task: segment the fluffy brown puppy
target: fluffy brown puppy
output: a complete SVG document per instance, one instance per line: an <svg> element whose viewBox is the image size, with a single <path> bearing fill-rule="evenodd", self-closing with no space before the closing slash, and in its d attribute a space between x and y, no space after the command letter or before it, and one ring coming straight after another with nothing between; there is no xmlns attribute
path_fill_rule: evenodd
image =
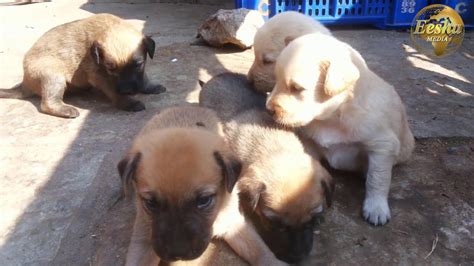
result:
<svg viewBox="0 0 474 266"><path fill-rule="evenodd" d="M14 88L0 90L0 98L22 98L35 94L41 96L41 111L51 115L68 118L76 118L79 114L77 109L63 102L63 96L66 90L93 87L100 90L120 109L128 111L140 111L145 109L144 104L127 96L138 92L145 93L160 93L166 90L163 86L149 82L144 71L147 56L154 57L155 43L150 37L146 37L131 25L118 17L108 14L98 14L85 19L75 21L58 26L45 33L32 47L25 55L23 63L24 73L23 82Z"/></svg>
<svg viewBox="0 0 474 266"><path fill-rule="evenodd" d="M214 77L206 83L201 85L202 88L199 97L199 104L204 107L211 108L218 111L218 115L223 121L227 121L233 118L234 116L243 111L254 108L265 110L265 97L262 95L255 92L250 84L247 80L245 75L227 72L218 75Z"/></svg>
<svg viewBox="0 0 474 266"><path fill-rule="evenodd" d="M277 79L275 87L267 100L267 108L273 115L274 120L281 124L292 127L301 127L303 133L320 145L329 164L335 169L357 171L366 170L366 194L363 206L363 217L373 225L382 225L388 222L391 216L388 201L393 165L408 160L414 147L414 139L409 127L404 106L394 87L389 84L369 69L365 61L358 52L347 44L327 35L321 34L309 34L293 40L283 51L277 61L275 72Z"/></svg>
<svg viewBox="0 0 474 266"><path fill-rule="evenodd" d="M246 80L244 75L225 73L212 78L208 83L204 84L199 97L201 105L213 108L226 121L225 130L228 140L233 149L243 162L244 167L242 177L238 184L241 191L242 204L255 225L269 247L279 258L288 262L295 262L305 257L311 249L313 241L313 226L320 217L325 205L330 205L334 187L331 177L323 167L307 153L300 140L293 132L277 127L270 117L265 113L264 106L265 97L255 92Z"/></svg>
<svg viewBox="0 0 474 266"><path fill-rule="evenodd" d="M118 167L125 190L134 190L136 197L136 219L125 265L158 265L159 261L189 260L199 257L204 251L213 237L222 237L238 255L253 265L282 265L268 248L254 229L239 211L238 189L234 188L240 172L241 164L232 154L220 134L218 127L211 126L205 127L196 124L212 125L218 118L207 110L197 107L183 109L173 108L154 118L135 139L131 148L118 165ZM182 119L185 113L194 119Z"/></svg>
<svg viewBox="0 0 474 266"><path fill-rule="evenodd" d="M255 59L248 73L248 78L254 85L256 90L262 93L270 92L273 88L275 84L274 68L277 58L288 42L298 37L306 34L318 32L327 35L331 35L328 29L323 26L322 24L310 17L294 11L287 11L276 15L267 21L257 32L254 39L254 51Z"/></svg>
<svg viewBox="0 0 474 266"><path fill-rule="evenodd" d="M224 136L222 123L215 112L211 109L201 107L196 105L196 106L189 105L189 106L170 107L162 111L159 115L155 115L142 129L139 134L142 134L164 128L175 127L189 128L190 127L201 127L216 133L221 136Z"/></svg>
<svg viewBox="0 0 474 266"><path fill-rule="evenodd" d="M330 175L323 167L306 152L300 140L293 132L277 127L269 116L264 111L250 110L240 114L226 125L225 131L234 152L243 162L242 176L238 184L242 199L242 202L254 217L253 221L263 239L278 258L290 263L298 262L308 255L313 245L313 231L326 208L330 206L334 188L334 184Z"/></svg>

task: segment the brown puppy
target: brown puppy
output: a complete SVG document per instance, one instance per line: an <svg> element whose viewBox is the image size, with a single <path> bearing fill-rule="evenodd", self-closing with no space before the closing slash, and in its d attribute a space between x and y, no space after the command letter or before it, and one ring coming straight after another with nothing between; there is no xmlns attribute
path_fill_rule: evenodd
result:
<svg viewBox="0 0 474 266"><path fill-rule="evenodd" d="M190 106L171 107L164 110L158 115L155 115L142 129L139 134L141 135L159 129L173 127L187 128L192 127L201 127L216 133L221 136L224 136L223 130L223 126L216 113L211 109L205 108L198 106Z"/></svg>
<svg viewBox="0 0 474 266"><path fill-rule="evenodd" d="M223 121L227 121L231 119L241 112L255 107L265 111L265 96L262 95L255 92L247 79L245 75L227 72L218 75L214 77L205 84L201 84L202 88L199 97L199 104L208 108L211 108L218 111L218 115Z"/></svg>
<svg viewBox="0 0 474 266"><path fill-rule="evenodd" d="M324 201L329 207L334 189L334 185L330 176L324 168L306 152L300 140L293 132L277 127L271 117L267 115L264 109L264 96L255 92L246 80L244 75L226 73L216 76L204 85L199 96L200 104L215 109L220 116L227 121L225 125L225 133L234 151L243 162L243 173L238 185L241 192L241 203L269 247L279 258L288 262L295 262L302 259L310 252L313 241L313 227L323 211Z"/></svg>
<svg viewBox="0 0 474 266"><path fill-rule="evenodd" d="M0 90L0 98L22 98L35 94L41 96L41 111L48 114L68 118L76 118L79 114L78 109L63 103L63 95L67 89L78 88L94 87L102 91L118 108L128 111L140 111L145 109L144 104L125 95L139 93L160 93L166 90L163 86L149 82L144 71L147 56L154 57L155 43L150 37L146 37L139 31L125 21L115 16L108 14L98 14L85 19L75 21L58 26L45 33L30 49L26 54L23 62L24 72L23 83L10 90Z"/></svg>
<svg viewBox="0 0 474 266"><path fill-rule="evenodd" d="M194 259L201 255L207 247L212 237L222 237L238 255L253 265L279 265L283 263L278 261L259 236L239 211L238 190L234 187L240 172L241 164L232 154L220 134L219 126L213 125L218 119L211 111L198 107L169 109L151 120L137 137L128 153L118 166L125 190L135 189L136 197L136 206L137 214L132 237L127 257L126 265L157 265L160 260L169 261ZM185 114L192 119L182 119ZM197 125L199 122L206 126Z"/></svg>
<svg viewBox="0 0 474 266"><path fill-rule="evenodd" d="M253 217L253 221L263 239L278 258L290 263L298 262L308 255L313 245L313 230L318 223L325 208L330 206L334 188L334 184L330 175L322 166L307 153L298 137L292 132L277 127L270 117L264 111L250 110L239 115L232 121L226 124L225 131L233 150L243 162L242 176L238 184L244 206Z"/></svg>

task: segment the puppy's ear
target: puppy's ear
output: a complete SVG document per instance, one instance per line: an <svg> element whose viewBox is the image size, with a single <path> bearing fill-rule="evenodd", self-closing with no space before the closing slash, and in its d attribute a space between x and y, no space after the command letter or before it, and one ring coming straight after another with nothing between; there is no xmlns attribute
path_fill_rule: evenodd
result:
<svg viewBox="0 0 474 266"><path fill-rule="evenodd" d="M322 186L326 201L327 207L330 207L332 205L332 201L335 188L335 184L331 176L326 172L323 177L321 181L321 186Z"/></svg>
<svg viewBox="0 0 474 266"><path fill-rule="evenodd" d="M222 176L223 176L226 189L229 193L231 193L240 175L241 170L242 166L241 162L234 158L232 158L225 160L219 152L215 151L213 155L217 163L220 167L222 172Z"/></svg>
<svg viewBox="0 0 474 266"><path fill-rule="evenodd" d="M136 170L141 159L142 155L139 151L138 153L130 154L128 155L119 162L117 166L121 178L123 190L126 196L128 196L133 190L133 181L135 181L135 176Z"/></svg>
<svg viewBox="0 0 474 266"><path fill-rule="evenodd" d="M143 42L145 46L146 51L150 58L153 58L155 51L155 41L149 36L145 36L143 40Z"/></svg>
<svg viewBox="0 0 474 266"><path fill-rule="evenodd" d="M243 201L247 202L252 209L252 211L256 209L260 200L261 196L266 190L266 185L263 183L257 180L252 176L251 175L247 177L247 173L239 182L239 191L240 189L239 195Z"/></svg>
<svg viewBox="0 0 474 266"><path fill-rule="evenodd" d="M338 94L344 90L352 88L359 78L360 77L360 73L357 67L349 60L333 60L324 62L320 67L325 75L324 90L325 94L329 96L333 96Z"/></svg>
<svg viewBox="0 0 474 266"><path fill-rule="evenodd" d="M103 46L98 42L96 41L95 40L90 48L90 53L96 64L100 64L103 61L104 57L104 51Z"/></svg>

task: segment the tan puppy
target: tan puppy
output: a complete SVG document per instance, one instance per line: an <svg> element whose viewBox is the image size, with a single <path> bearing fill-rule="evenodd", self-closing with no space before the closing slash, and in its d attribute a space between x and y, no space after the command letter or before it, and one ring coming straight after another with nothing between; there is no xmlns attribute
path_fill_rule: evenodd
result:
<svg viewBox="0 0 474 266"><path fill-rule="evenodd" d="M274 70L277 58L288 42L298 37L306 34L318 32L324 34L331 35L328 29L317 21L309 17L294 11L287 11L276 15L267 21L257 32L254 39L254 50L255 58L252 66L248 74L248 78L254 85L256 90L263 93L270 92L273 88L275 83Z"/></svg>
<svg viewBox="0 0 474 266"><path fill-rule="evenodd" d="M124 159L117 165L126 191L133 189L136 194L136 209L137 213L133 233L126 260L126 265L157 265L161 261L189 260L199 257L207 247L212 237L221 237L231 246L236 253L253 265L281 265L256 232L239 211L238 192L234 187L240 172L241 164L236 160L219 134L219 126L213 125L218 119L207 110L196 107L182 109L173 108L154 118L137 137ZM194 118L181 120L185 112L187 117ZM211 125L206 128L196 124ZM183 121L189 121L188 128Z"/></svg>
<svg viewBox="0 0 474 266"><path fill-rule="evenodd" d="M67 89L94 87L102 91L118 108L128 111L140 111L145 109L144 104L125 95L139 92L144 93L160 93L166 90L163 86L149 82L144 71L147 56L154 57L155 43L150 37L146 37L139 31L125 21L115 16L107 14L98 14L85 19L75 21L58 26L45 33L30 49L26 54L23 62L24 72L23 83L11 90L0 90L0 98L22 98L35 94L41 96L41 112L60 117L73 118L79 115L78 109L63 103L63 95Z"/></svg>
<svg viewBox="0 0 474 266"><path fill-rule="evenodd" d="M254 218L253 220L263 239L278 258L290 263L296 263L308 255L312 248L314 227L318 224L324 210L331 205L334 184L330 175L323 167L306 152L300 140L293 132L277 127L270 116L264 111L250 110L239 115L226 125L225 131L233 149L238 157L243 161L242 177L238 183L243 202Z"/></svg>
<svg viewBox="0 0 474 266"><path fill-rule="evenodd" d="M155 115L142 129L139 134L141 135L159 129L173 127L187 128L192 127L201 127L213 132L221 136L224 136L222 123L215 112L211 109L205 108L198 106L181 106L179 107L171 107L164 110L158 115Z"/></svg>
<svg viewBox="0 0 474 266"><path fill-rule="evenodd" d="M245 80L244 75L225 73L215 77L203 86L199 97L201 105L207 106L215 109L219 115L228 122L225 126L225 133L234 151L243 162L243 175L237 186L241 189L242 205L269 247L279 258L288 262L295 262L301 260L310 252L313 242L313 227L321 216L325 202L328 207L331 203L334 186L331 178L325 169L306 152L299 138L292 132L278 127L266 113L264 107L264 95L256 94Z"/></svg>
<svg viewBox="0 0 474 266"><path fill-rule="evenodd" d="M271 112L278 123L292 127L303 127L303 132L323 148L327 160L332 167L343 170L364 170L363 159L367 161L366 197L363 206L363 215L367 221L375 225L383 225L390 220L390 211L387 200L390 186L392 166L409 158L414 146L414 138L409 128L404 106L394 88L370 70L358 52L346 44L330 36L319 34L311 34L299 38L291 42L283 51L278 59L275 70L277 81L274 89L267 100L267 109Z"/></svg>

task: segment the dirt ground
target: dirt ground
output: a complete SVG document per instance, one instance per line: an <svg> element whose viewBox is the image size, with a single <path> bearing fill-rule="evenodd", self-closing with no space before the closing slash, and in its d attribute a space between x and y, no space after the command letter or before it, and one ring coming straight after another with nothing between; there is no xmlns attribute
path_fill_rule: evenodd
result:
<svg viewBox="0 0 474 266"><path fill-rule="evenodd" d="M148 62L147 71L151 78L160 81L169 91L160 95L138 95L148 108L136 114L118 111L102 96L91 91L67 97L66 102L78 107L82 114L71 121L38 113L39 99L23 100L0 99L0 261L2 265L123 265L134 216L132 201L120 198L120 185L116 165L133 137L149 118L169 106L196 102L199 91L198 80L206 81L215 75L227 71L246 73L253 59L253 50L219 49L190 45L200 22L221 7L216 5L86 3L82 1L56 1L49 3L0 7L0 87L9 87L21 81L23 55L39 36L53 26L96 13L109 12L128 19L156 40L158 47L154 59ZM474 265L474 32L467 32L462 47L456 54L440 59L429 58L413 50L407 31L385 31L364 27L331 28L334 35L359 50L374 71L395 86L407 107L410 125L417 139L415 153L410 161L394 168L390 197L392 220L384 227L372 227L360 217L365 185L362 177L349 173L333 172L337 184L334 204L326 215L325 221L315 233L314 249L302 265L358 265L362 264L413 265ZM215 241L197 261L177 264L238 265L244 264L223 242ZM431 254L434 239L438 242Z"/></svg>

